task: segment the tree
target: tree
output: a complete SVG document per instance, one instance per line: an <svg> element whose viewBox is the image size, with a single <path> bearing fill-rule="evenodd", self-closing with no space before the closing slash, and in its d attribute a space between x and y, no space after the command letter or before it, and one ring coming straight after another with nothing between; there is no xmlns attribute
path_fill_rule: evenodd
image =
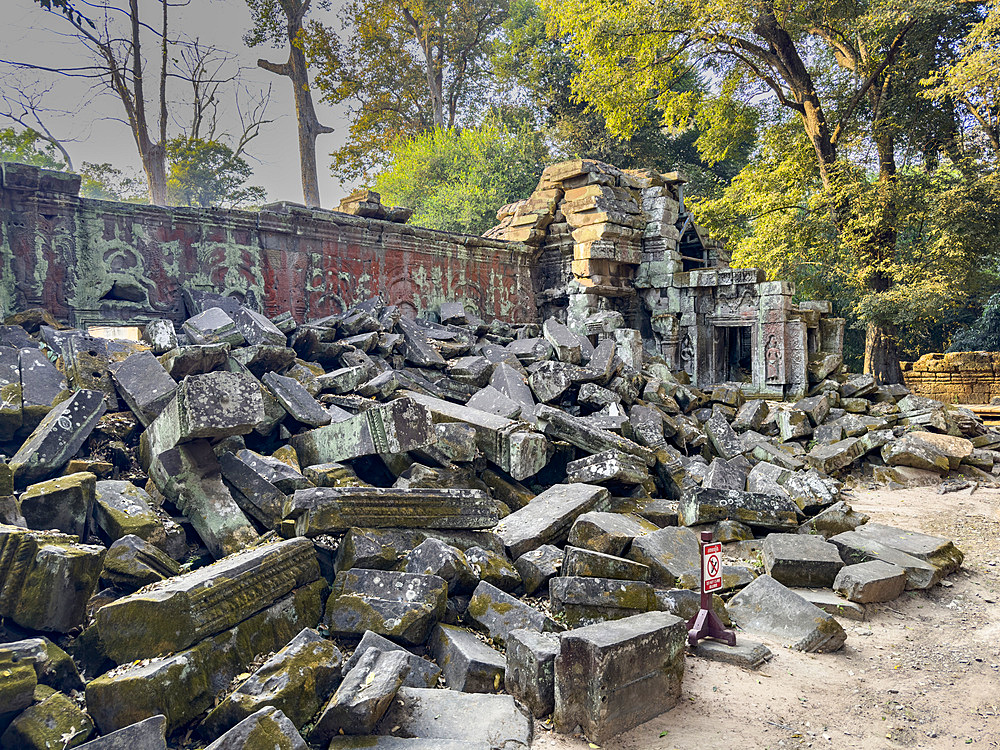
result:
<svg viewBox="0 0 1000 750"><path fill-rule="evenodd" d="M814 172L805 174L822 194L822 209L840 252L851 255L858 285L867 291L868 303L858 309L866 328L865 369L884 383L902 382L897 353L898 332L883 301L893 299L894 267L906 238L900 235L899 141L914 103L913 85L932 62L945 54L971 12L956 10L955 4L917 0L850 0L838 3L802 2L789 5L762 0L740 4L711 0L670 3L641 0L543 0L563 32L571 35L571 48L581 70L575 81L577 92L601 110L613 132L629 134L648 116L648 103L653 100L665 115L664 124L678 127L693 121L702 125L708 137L727 121L729 113L751 105L793 115L811 150ZM677 92L674 83L692 68L703 70L718 82L714 92Z"/></svg>
<svg viewBox="0 0 1000 750"><path fill-rule="evenodd" d="M320 200L316 159L316 140L320 135L333 132L332 128L320 124L316 114L309 82L307 62L303 49L303 25L312 0L246 0L254 21L254 28L244 36L246 42L251 48L268 41L277 48L289 45L288 59L282 64L258 58L257 65L265 70L288 78L293 88L297 124L301 175L304 200L307 206L321 206Z"/></svg>
<svg viewBox="0 0 1000 750"><path fill-rule="evenodd" d="M46 138L36 131L28 129L17 131L13 128L0 129L0 161L15 162L56 170L66 169L67 165L59 150Z"/></svg>
<svg viewBox="0 0 1000 750"><path fill-rule="evenodd" d="M387 203L404 205L414 209L413 222L426 227L479 235L496 224L496 211L498 207L528 196L534 188L548 159L548 150L539 132L523 113L491 111L480 126L457 129L436 128L396 143L390 166L376 177L375 186Z"/></svg>
<svg viewBox="0 0 1000 750"><path fill-rule="evenodd" d="M168 181L168 193L172 203L180 205L204 207L218 206L233 207L259 204L266 198L263 187L245 185L252 173L251 166L230 147L217 141L192 138L177 138L168 142L167 151L169 164Z"/></svg>
<svg viewBox="0 0 1000 750"><path fill-rule="evenodd" d="M450 129L475 123L491 103L489 57L490 45L507 14L507 0L416 0L404 3L399 0L349 0L341 10L343 34L316 22L309 25L306 50L317 71L316 85L323 93L323 101L336 105L348 104L353 110L348 143L334 154L333 172L348 180L372 174L385 164L394 143L434 128Z"/></svg>
<svg viewBox="0 0 1000 750"><path fill-rule="evenodd" d="M148 191L146 181L142 176L131 170L127 172L117 168L109 163L96 164L84 161L80 170L81 180L80 196L86 198L131 203L146 203L148 199Z"/></svg>

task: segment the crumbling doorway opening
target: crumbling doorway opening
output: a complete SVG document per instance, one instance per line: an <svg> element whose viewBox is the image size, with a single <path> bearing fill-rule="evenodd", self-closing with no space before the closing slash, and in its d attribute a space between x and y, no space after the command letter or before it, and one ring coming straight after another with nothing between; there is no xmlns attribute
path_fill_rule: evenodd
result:
<svg viewBox="0 0 1000 750"><path fill-rule="evenodd" d="M752 325L714 325L715 353L714 382L752 382L753 364L753 348Z"/></svg>

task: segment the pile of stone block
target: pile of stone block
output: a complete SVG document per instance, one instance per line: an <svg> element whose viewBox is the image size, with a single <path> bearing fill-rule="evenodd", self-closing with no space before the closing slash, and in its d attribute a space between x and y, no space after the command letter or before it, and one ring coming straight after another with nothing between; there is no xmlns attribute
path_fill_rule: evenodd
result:
<svg viewBox="0 0 1000 750"><path fill-rule="evenodd" d="M910 470L990 478L999 439L966 412L855 376L824 377L808 397L792 404L749 399L735 383L702 391L642 349L640 336L612 318L595 321L593 337L575 334L552 318L540 325L482 321L459 304L443 304L435 320L411 320L376 298L327 318L298 324L289 313L270 319L230 298L190 291L187 321L150 321L138 342L109 340L58 328L42 314L24 314L0 329L4 401L0 416L0 671L0 748L162 746L194 733L212 748L528 747L534 719L551 714L556 728L600 743L669 709L681 693L688 620L699 611L699 532L710 529L731 555L714 606L722 621L775 642L811 651L835 651L846 637L835 616L939 581L962 562L948 541L869 523L843 500L837 474L871 465L893 482ZM743 559L759 554L766 575ZM740 662L721 646L714 656Z"/></svg>

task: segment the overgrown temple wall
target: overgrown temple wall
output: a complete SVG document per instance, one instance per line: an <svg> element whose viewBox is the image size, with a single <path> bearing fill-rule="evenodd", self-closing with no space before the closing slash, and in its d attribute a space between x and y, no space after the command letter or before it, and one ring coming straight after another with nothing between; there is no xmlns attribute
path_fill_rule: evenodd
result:
<svg viewBox="0 0 1000 750"><path fill-rule="evenodd" d="M978 352L931 353L921 356L916 362L902 362L904 379L907 386L914 394L950 403L969 404L989 404L993 398L1000 397L1000 352Z"/></svg>
<svg viewBox="0 0 1000 750"><path fill-rule="evenodd" d="M181 287L249 297L271 315L290 309L299 321L337 312L376 293L414 314L434 311L443 301L461 301L481 315L519 321L538 319L531 276L534 250L520 244L431 230L281 203L260 212L142 206L79 198L79 176L8 163L0 165L0 315L38 305L79 327L100 321L141 324L155 316L181 321L185 318Z"/></svg>

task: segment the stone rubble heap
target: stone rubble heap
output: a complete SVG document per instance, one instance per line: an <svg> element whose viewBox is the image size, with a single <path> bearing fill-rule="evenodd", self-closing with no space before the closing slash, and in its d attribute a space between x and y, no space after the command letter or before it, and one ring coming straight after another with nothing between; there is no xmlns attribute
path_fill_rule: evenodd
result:
<svg viewBox="0 0 1000 750"><path fill-rule="evenodd" d="M807 397L793 404L747 399L737 383L700 391L641 348L641 338L606 313L583 338L551 318L542 325L483 322L457 304L442 304L437 322L410 320L375 298L338 315L298 325L289 313L270 320L230 298L187 292L190 316L177 331L170 321L150 321L140 342L99 338L59 327L37 309L12 317L0 331L0 594L0 748L157 748L193 732L213 748L514 748L531 746L534 718L551 715L556 728L600 743L673 707L681 692L688 619L698 612L699 531L711 530L728 552L716 614L746 632L806 651L836 651L847 636L834 616L864 617L866 605L934 585L960 565L963 556L949 541L875 524L844 502L837 474L871 463L880 479L899 483L952 474L992 482L1000 434L986 431L970 413L856 376L826 371ZM695 653L753 667L770 653L741 634L738 648L702 642Z"/></svg>

